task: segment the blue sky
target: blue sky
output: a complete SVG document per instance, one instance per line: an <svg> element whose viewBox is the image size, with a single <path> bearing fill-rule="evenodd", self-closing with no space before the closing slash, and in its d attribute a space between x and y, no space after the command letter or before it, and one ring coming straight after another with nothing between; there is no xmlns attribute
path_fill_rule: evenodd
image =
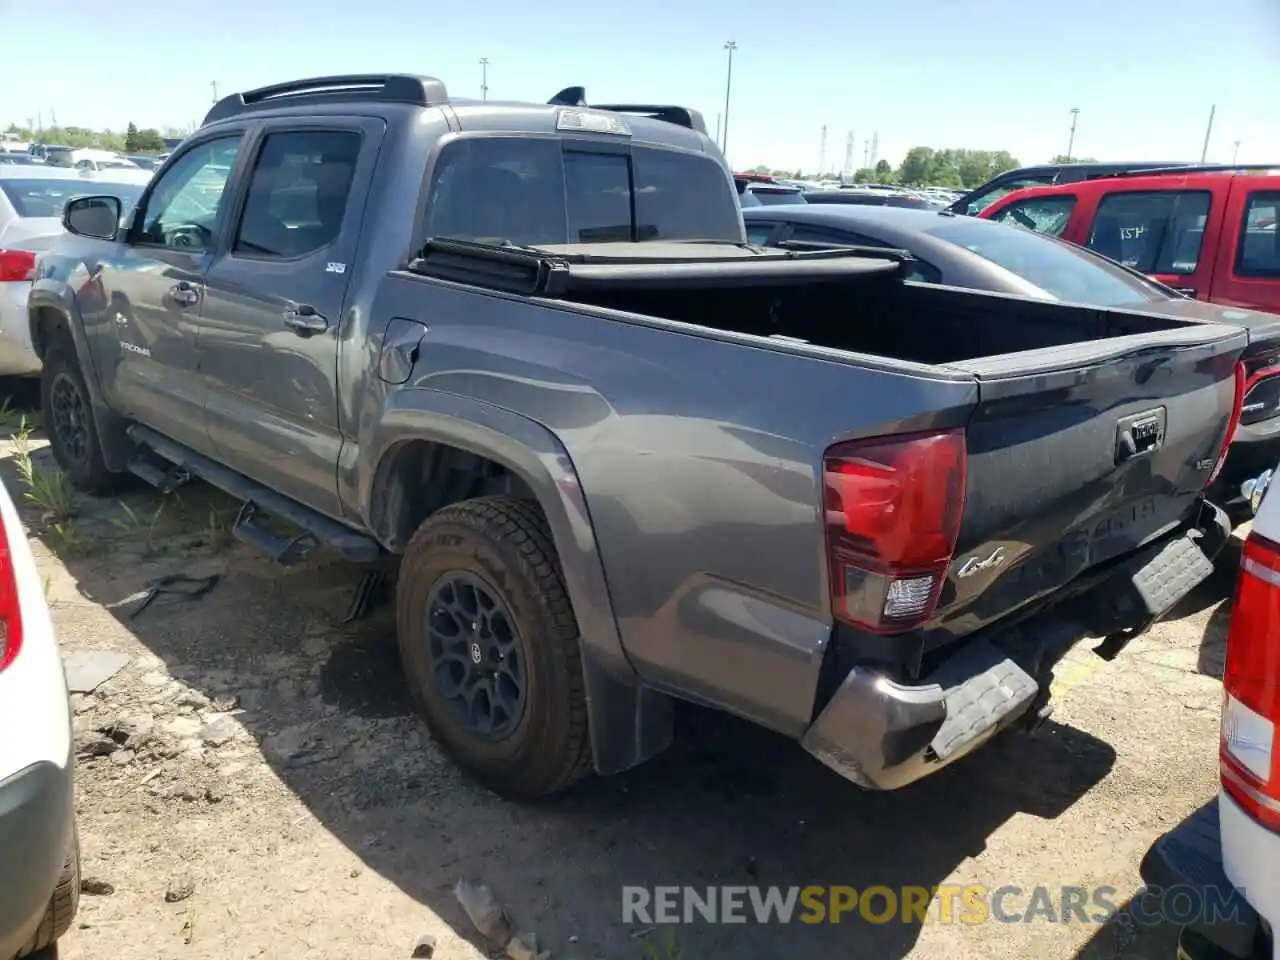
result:
<svg viewBox="0 0 1280 960"><path fill-rule="evenodd" d="M1072 106L1080 109L1074 155L1111 159L1198 159L1211 103L1218 106L1208 157L1228 162L1238 139L1240 162L1280 160L1280 0L911 0L797 4L680 0L488 0L470 3L392 0L104 0L82 10L45 0L0 0L0 59L7 79L0 100L0 125L34 118L95 127L190 125L209 107L212 80L222 93L300 76L360 71L399 71L435 74L459 95L479 96L481 56L489 58L490 99L545 99L565 85L584 84L591 100L680 102L702 109L712 129L724 107L727 39L737 41L727 151L734 166L817 167L822 124L828 125L827 166L839 168L851 130L859 166L867 139L879 131L879 156L897 164L911 145L1007 149L1026 164L1066 151Z"/></svg>

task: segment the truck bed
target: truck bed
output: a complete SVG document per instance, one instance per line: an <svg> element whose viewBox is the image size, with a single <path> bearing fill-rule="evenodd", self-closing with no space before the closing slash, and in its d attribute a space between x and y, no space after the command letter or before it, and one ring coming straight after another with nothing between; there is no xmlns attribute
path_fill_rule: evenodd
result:
<svg viewBox="0 0 1280 960"><path fill-rule="evenodd" d="M1178 533L1195 516L1232 421L1244 333L1228 326L902 282L903 261L883 253L757 254L757 248L716 247L714 255L672 243L646 255L634 244L473 256L452 243L385 282L374 315L416 317L431 328L413 376L420 387L464 393L539 421L559 436L583 482L627 653L644 676L657 685L737 711L785 732L803 731L819 702L818 666L839 647L916 676L929 653L1069 593L1068 585ZM959 532L930 618L908 631L884 636L841 621L830 592L833 574L824 562L824 473L830 451L867 438L897 437L963 430L966 466Z"/></svg>

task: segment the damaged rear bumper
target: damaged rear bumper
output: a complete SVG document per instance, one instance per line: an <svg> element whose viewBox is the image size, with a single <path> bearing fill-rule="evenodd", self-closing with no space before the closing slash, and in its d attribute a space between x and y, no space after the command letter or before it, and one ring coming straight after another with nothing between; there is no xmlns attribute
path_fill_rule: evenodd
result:
<svg viewBox="0 0 1280 960"><path fill-rule="evenodd" d="M1212 560L1231 536L1224 512L1206 503L1196 524L1151 545L1104 574L1092 588L1013 625L995 628L965 642L936 669L914 684L899 683L873 665L854 666L802 738L804 748L841 775L868 789L891 790L907 785L963 757L1029 712L1046 704L1054 664L1078 639L1090 634L1107 636L1097 653L1108 658L1163 615L1212 572Z"/></svg>

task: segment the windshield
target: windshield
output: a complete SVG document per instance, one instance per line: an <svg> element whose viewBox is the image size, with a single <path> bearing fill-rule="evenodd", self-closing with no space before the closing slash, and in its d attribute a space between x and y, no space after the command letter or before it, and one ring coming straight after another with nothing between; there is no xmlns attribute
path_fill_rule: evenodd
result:
<svg viewBox="0 0 1280 960"><path fill-rule="evenodd" d="M122 203L122 214L128 214L139 199L144 189L144 185L107 183L99 181L88 182L78 179L41 178L37 179L0 179L0 187L19 217L44 217L61 218L65 204L71 197L91 195L109 195L118 197Z"/></svg>
<svg viewBox="0 0 1280 960"><path fill-rule="evenodd" d="M1119 307L1158 302L1169 299L1169 294L1156 286L1067 243L1016 227L1007 227L988 221L950 219L945 224L926 231L931 236L966 249L1025 281L1034 288L1028 293L1044 298L1108 307Z"/></svg>
<svg viewBox="0 0 1280 960"><path fill-rule="evenodd" d="M429 197L427 235L523 245L696 239L740 243L744 240L736 191L721 164L702 155L634 145L624 152L595 151L588 141L567 150L565 141L554 139L488 137L457 140L444 148L436 166Z"/></svg>
<svg viewBox="0 0 1280 960"><path fill-rule="evenodd" d="M979 193L974 193L964 204L963 213L975 217L992 204L1013 191L1027 187L1047 184L1052 182L1052 176L1043 175L1015 178L1001 182Z"/></svg>

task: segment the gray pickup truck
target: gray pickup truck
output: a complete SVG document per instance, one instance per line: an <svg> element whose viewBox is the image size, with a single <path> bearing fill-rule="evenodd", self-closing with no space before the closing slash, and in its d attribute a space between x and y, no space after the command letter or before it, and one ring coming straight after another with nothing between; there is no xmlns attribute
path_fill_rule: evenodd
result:
<svg viewBox="0 0 1280 960"><path fill-rule="evenodd" d="M126 223L114 197L77 197L63 215L68 235L40 261L29 301L32 342L42 357L45 420L56 460L80 489L101 492L129 473L167 490L198 476L244 501L235 532L290 564L323 545L373 572L395 561L398 645L421 712L439 742L478 779L506 797L543 797L590 771L620 772L668 746L677 699L715 706L784 733L846 777L869 788L895 789L954 761L1011 724L1045 717L1053 663L1087 633L1110 655L1204 579L1228 534L1222 514L1202 497L1239 417L1244 331L1156 314L1075 306L910 282L910 255L885 249L777 250L746 243L733 177L695 110L665 105L589 105L576 87L540 104L458 100L433 78L385 75L318 78L227 96L162 167Z"/></svg>

